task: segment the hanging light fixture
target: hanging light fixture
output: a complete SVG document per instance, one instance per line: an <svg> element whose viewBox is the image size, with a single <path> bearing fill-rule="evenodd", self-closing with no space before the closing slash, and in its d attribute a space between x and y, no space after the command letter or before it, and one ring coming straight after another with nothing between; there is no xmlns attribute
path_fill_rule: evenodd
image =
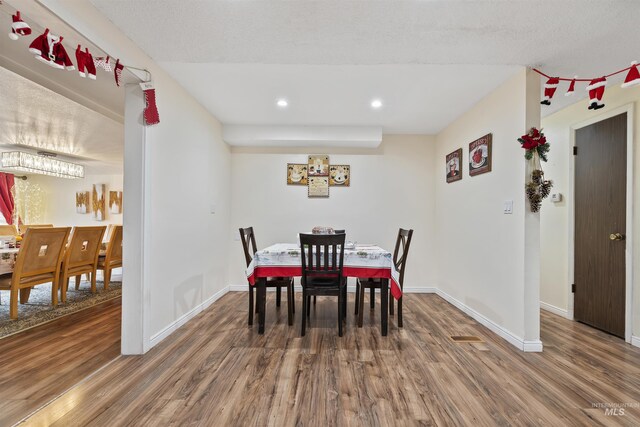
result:
<svg viewBox="0 0 640 427"><path fill-rule="evenodd" d="M47 152L38 152L37 155L19 151L3 152L1 158L1 163L3 168L10 169L39 174L71 179L76 178L84 178L84 166L73 163L55 159L56 154Z"/></svg>

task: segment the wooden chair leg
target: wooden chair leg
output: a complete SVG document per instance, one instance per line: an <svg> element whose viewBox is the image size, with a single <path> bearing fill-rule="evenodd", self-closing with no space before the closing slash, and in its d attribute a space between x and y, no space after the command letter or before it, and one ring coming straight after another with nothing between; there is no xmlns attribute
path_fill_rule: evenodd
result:
<svg viewBox="0 0 640 427"><path fill-rule="evenodd" d="M403 322L402 307L403 297L400 297L400 298L397 303L398 305L398 315L397 317L398 327L402 328L403 326Z"/></svg>
<svg viewBox="0 0 640 427"><path fill-rule="evenodd" d="M342 298L343 300L343 293L341 289L338 294L338 325L339 337L343 337L343 303Z"/></svg>
<svg viewBox="0 0 640 427"><path fill-rule="evenodd" d="M305 304L306 302L307 308L306 313L307 317L310 317L311 300L311 296L309 295L308 294L305 300Z"/></svg>
<svg viewBox="0 0 640 427"><path fill-rule="evenodd" d="M62 273L60 277L59 288L60 302L65 303L66 303L66 295L68 288L69 278L65 277Z"/></svg>
<svg viewBox="0 0 640 427"><path fill-rule="evenodd" d="M55 308L58 304L58 294L59 290L60 282L59 278L54 280L52 283L52 304Z"/></svg>
<svg viewBox="0 0 640 427"><path fill-rule="evenodd" d="M313 303L314 307L316 305L317 297L315 294L313 297Z"/></svg>
<svg viewBox="0 0 640 427"><path fill-rule="evenodd" d="M292 302L293 298L293 287L291 283L287 285L287 307L288 325L291 326L293 325L293 306Z"/></svg>
<svg viewBox="0 0 640 427"><path fill-rule="evenodd" d="M281 286L277 286L276 291L276 307L278 307L278 309L281 305L281 295L282 291L281 290Z"/></svg>
<svg viewBox="0 0 640 427"><path fill-rule="evenodd" d="M389 291L388 299L389 303L389 313L392 317L394 314L394 300L395 300L391 293L390 289Z"/></svg>
<svg viewBox="0 0 640 427"><path fill-rule="evenodd" d="M294 280L292 280L290 286L291 293L291 297L292 313L295 314L295 284Z"/></svg>
<svg viewBox="0 0 640 427"><path fill-rule="evenodd" d="M359 301L358 322L358 327L362 329L363 323L364 299L364 293L365 287L362 283L360 286L359 293Z"/></svg>
<svg viewBox="0 0 640 427"><path fill-rule="evenodd" d="M19 296L20 304L25 304L28 302L30 294L32 288L28 287L30 288L21 288L19 292Z"/></svg>
<svg viewBox="0 0 640 427"><path fill-rule="evenodd" d="M306 321L307 315L307 298L306 291L303 290L303 304L302 311L301 332L301 336L305 336Z"/></svg>
<svg viewBox="0 0 640 427"><path fill-rule="evenodd" d="M254 296L255 290L253 286L249 285L249 308L248 321L248 325L251 326L253 325L254 309Z"/></svg>
<svg viewBox="0 0 640 427"><path fill-rule="evenodd" d="M354 314L357 315L358 315L359 307L359 292L360 284L359 279L356 279L356 284L355 299L355 303Z"/></svg>
<svg viewBox="0 0 640 427"><path fill-rule="evenodd" d="M375 308L375 287L373 286L371 286L370 291L370 310L374 310Z"/></svg>
<svg viewBox="0 0 640 427"><path fill-rule="evenodd" d="M81 281L81 275L77 275L76 277L75 275L75 289L78 290L79 290L80 285ZM88 274L87 275L88 277Z"/></svg>
<svg viewBox="0 0 640 427"><path fill-rule="evenodd" d="M90 278L90 284L92 293L96 293L97 289L97 276L96 272L92 272ZM109 279L110 277L111 273L110 275L109 273ZM108 284L107 287L108 289Z"/></svg>
<svg viewBox="0 0 640 427"><path fill-rule="evenodd" d="M13 319L17 319L18 317L18 289L12 286L11 290L10 291L10 318Z"/></svg>
<svg viewBox="0 0 640 427"><path fill-rule="evenodd" d="M104 290L108 290L109 288L110 281L111 277L111 269L105 269L104 272ZM96 289L93 280L92 283L92 293L96 293Z"/></svg>

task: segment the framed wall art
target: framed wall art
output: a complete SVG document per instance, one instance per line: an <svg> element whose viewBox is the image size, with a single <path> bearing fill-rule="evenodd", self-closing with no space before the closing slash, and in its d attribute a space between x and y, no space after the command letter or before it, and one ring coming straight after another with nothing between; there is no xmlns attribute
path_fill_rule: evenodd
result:
<svg viewBox="0 0 640 427"><path fill-rule="evenodd" d="M350 165L330 165L329 169L330 173L329 175L330 179L329 186L346 187L350 187Z"/></svg>
<svg viewBox="0 0 640 427"><path fill-rule="evenodd" d="M325 198L329 197L329 176L321 176L319 177L309 177L308 190L308 198Z"/></svg>
<svg viewBox="0 0 640 427"><path fill-rule="evenodd" d="M462 179L462 147L449 154L446 157L446 182L449 183L457 181Z"/></svg>
<svg viewBox="0 0 640 427"><path fill-rule="evenodd" d="M317 176L329 176L329 156L325 155L310 155L308 158L308 177Z"/></svg>
<svg viewBox="0 0 640 427"><path fill-rule="evenodd" d="M307 185L308 181L308 177L307 173L308 169L308 164L297 164L287 163L287 185Z"/></svg>
<svg viewBox="0 0 640 427"><path fill-rule="evenodd" d="M490 172L492 167L492 153L491 149L492 143L492 134L488 134L474 141L469 144L469 175L473 176L485 173Z"/></svg>
<svg viewBox="0 0 640 427"><path fill-rule="evenodd" d="M112 214L122 214L122 191L109 191L109 212Z"/></svg>
<svg viewBox="0 0 640 427"><path fill-rule="evenodd" d="M92 201L92 205L93 209L94 219L98 221L102 221L106 219L106 184L93 184Z"/></svg>
<svg viewBox="0 0 640 427"><path fill-rule="evenodd" d="M76 212L80 214L86 214L91 212L91 196L89 191L80 191L76 193Z"/></svg>

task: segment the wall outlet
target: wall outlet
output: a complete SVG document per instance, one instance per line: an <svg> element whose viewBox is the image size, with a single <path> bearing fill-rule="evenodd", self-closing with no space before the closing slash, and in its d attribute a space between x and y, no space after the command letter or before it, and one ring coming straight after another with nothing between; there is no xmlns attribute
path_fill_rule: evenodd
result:
<svg viewBox="0 0 640 427"><path fill-rule="evenodd" d="M503 213L506 214L512 214L513 212L513 200L506 200L504 203L503 209Z"/></svg>

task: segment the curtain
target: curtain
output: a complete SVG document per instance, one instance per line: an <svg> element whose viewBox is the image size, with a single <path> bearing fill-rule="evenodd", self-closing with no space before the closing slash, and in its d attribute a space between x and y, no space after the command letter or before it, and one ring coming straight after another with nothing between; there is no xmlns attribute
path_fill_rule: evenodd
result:
<svg viewBox="0 0 640 427"><path fill-rule="evenodd" d="M6 220L7 224L13 224L13 215L15 207L14 198L12 191L14 187L14 175L0 172L0 211Z"/></svg>

